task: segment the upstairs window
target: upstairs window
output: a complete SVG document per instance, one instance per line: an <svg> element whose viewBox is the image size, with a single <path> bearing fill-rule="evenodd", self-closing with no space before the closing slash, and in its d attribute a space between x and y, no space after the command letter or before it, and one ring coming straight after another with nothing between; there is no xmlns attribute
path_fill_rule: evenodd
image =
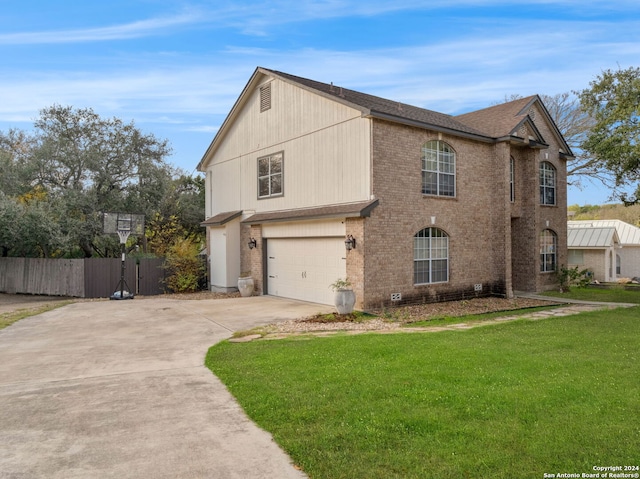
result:
<svg viewBox="0 0 640 479"><path fill-rule="evenodd" d="M455 166L456 156L454 151L447 143L437 140L433 140L424 144L422 148L422 194L452 197L455 197Z"/></svg>
<svg viewBox="0 0 640 479"><path fill-rule="evenodd" d="M552 206L556 204L556 169L550 162L542 162L540 165L540 175L539 179L540 189L540 204Z"/></svg>
<svg viewBox="0 0 640 479"><path fill-rule="evenodd" d="M283 152L279 152L265 157L258 158L258 198L266 198L283 195Z"/></svg>
<svg viewBox="0 0 640 479"><path fill-rule="evenodd" d="M542 231L540 238L540 272L555 272L557 268L557 235L552 230L546 229Z"/></svg>
<svg viewBox="0 0 640 479"><path fill-rule="evenodd" d="M417 233L414 237L414 284L425 284L443 282L448 281L448 237L445 232L437 228L425 228Z"/></svg>

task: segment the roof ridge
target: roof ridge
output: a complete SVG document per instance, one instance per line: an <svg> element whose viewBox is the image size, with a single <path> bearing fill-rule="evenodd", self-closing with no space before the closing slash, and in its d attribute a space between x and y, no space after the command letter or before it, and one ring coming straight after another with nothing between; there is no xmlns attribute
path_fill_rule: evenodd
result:
<svg viewBox="0 0 640 479"><path fill-rule="evenodd" d="M259 68L264 72L315 90L337 101L348 103L367 110L371 115L391 120L410 122L422 127L445 131L456 132L467 135L489 139L493 138L485 132L460 121L454 116L402 102L362 92L331 83L326 83L266 68Z"/></svg>

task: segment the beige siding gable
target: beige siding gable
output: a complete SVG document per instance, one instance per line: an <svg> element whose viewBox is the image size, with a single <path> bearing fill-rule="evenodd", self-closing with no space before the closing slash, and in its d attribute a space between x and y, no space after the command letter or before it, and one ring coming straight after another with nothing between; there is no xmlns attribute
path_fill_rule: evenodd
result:
<svg viewBox="0 0 640 479"><path fill-rule="evenodd" d="M216 147L213 163L223 162L247 154L255 153L259 155L266 151L297 138L315 133L344 122L361 119L361 112L283 81L262 76L262 80L252 90L245 92L246 98L224 136ZM264 110L261 91L266 86L270 87L270 108Z"/></svg>
<svg viewBox="0 0 640 479"><path fill-rule="evenodd" d="M245 91L210 150L206 163L211 180L210 206L209 210L212 215L222 211L240 210L265 211L300 208L369 200L370 196L370 120L363 117L360 111L279 79L259 74ZM284 169L284 191L280 197L258 199L257 166L258 158L282 152ZM268 99L264 88L269 87Z"/></svg>

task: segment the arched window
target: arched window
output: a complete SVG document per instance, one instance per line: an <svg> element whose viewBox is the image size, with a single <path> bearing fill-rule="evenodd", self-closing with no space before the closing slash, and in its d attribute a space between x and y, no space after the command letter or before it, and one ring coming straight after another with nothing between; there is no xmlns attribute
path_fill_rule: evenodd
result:
<svg viewBox="0 0 640 479"><path fill-rule="evenodd" d="M557 268L557 237L556 233L548 229L542 231L540 238L540 272L555 272Z"/></svg>
<svg viewBox="0 0 640 479"><path fill-rule="evenodd" d="M540 205L556 205L556 169L550 162L542 162L540 165L540 176L539 180L540 188Z"/></svg>
<svg viewBox="0 0 640 479"><path fill-rule="evenodd" d="M425 228L417 233L414 237L414 284L425 284L443 282L448 281L448 235L443 231L437 228Z"/></svg>
<svg viewBox="0 0 640 479"><path fill-rule="evenodd" d="M432 195L455 197L455 166L456 156L454 151L447 143L437 140L433 140L424 144L422 148L422 193Z"/></svg>

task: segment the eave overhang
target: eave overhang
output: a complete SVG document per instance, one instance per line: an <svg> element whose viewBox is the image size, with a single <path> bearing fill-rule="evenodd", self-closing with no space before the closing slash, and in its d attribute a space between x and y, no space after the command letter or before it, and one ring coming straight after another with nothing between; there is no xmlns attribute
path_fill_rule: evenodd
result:
<svg viewBox="0 0 640 479"><path fill-rule="evenodd" d="M219 213L212 217L205 220L205 221L199 224L204 227L210 226L215 227L222 226L232 220L242 215L241 209L236 211L226 212Z"/></svg>
<svg viewBox="0 0 640 479"><path fill-rule="evenodd" d="M257 213L243 220L242 223L254 225L267 223L330 219L368 217L373 209L378 206L380 200L370 200L372 201L337 205L296 209Z"/></svg>

